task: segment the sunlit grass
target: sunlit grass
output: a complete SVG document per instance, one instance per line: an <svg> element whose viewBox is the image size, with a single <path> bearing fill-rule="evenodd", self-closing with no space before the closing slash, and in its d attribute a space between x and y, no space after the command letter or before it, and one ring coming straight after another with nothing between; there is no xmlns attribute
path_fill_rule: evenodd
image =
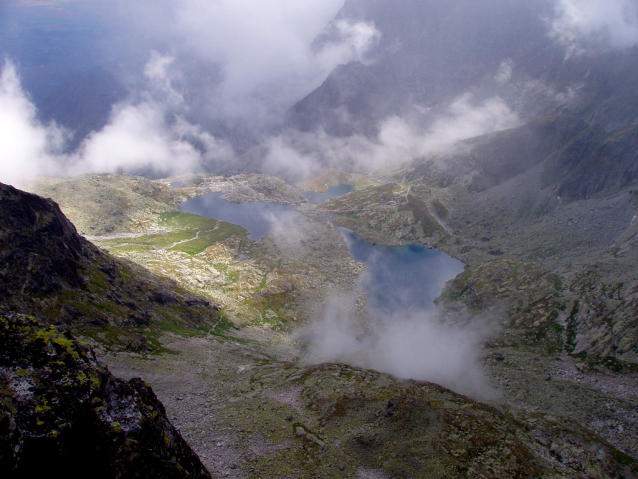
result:
<svg viewBox="0 0 638 479"><path fill-rule="evenodd" d="M193 214L175 211L160 214L158 225L169 230L160 234L141 235L137 237L105 240L100 242L101 246L111 250L116 250L121 252L146 251L153 249L164 249L181 251L191 255L199 254L214 244L234 236L244 238L248 237L248 231L240 226Z"/></svg>

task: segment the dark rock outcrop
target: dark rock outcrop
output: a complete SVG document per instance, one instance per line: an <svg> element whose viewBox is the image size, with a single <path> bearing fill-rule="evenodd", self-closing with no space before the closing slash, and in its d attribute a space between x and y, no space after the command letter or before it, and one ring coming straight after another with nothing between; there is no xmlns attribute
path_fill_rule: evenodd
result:
<svg viewBox="0 0 638 479"><path fill-rule="evenodd" d="M210 478L209 474L195 454L167 418L164 408L148 385L139 378L128 382L115 378L107 369L99 365L91 349L73 338L70 334L26 316L9 314L0 316L0 476L4 478L37 477L49 476L75 478L85 477L110 478L154 477L161 478Z"/></svg>
<svg viewBox="0 0 638 479"><path fill-rule="evenodd" d="M10 186L2 185L0 189L0 271L3 295L12 294L46 294L60 291L63 287L86 288L86 281L81 273L84 269L83 264L91 260L93 251L84 245L82 240L71 223L62 213L57 205L51 201L32 194L22 192Z"/></svg>

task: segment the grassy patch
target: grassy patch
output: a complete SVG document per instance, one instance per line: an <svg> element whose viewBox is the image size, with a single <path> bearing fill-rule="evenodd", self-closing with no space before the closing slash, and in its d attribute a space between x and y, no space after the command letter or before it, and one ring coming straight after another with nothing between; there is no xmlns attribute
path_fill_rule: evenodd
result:
<svg viewBox="0 0 638 479"><path fill-rule="evenodd" d="M184 252L191 255L195 255L200 253L210 246L216 243L227 239L234 236L242 238L247 237L247 231L240 226L225 222L219 221L216 228L212 230L200 230L199 235L195 238L191 240L180 244L170 249Z"/></svg>
<svg viewBox="0 0 638 479"><path fill-rule="evenodd" d="M236 331L240 329L229 321L225 315L221 312L219 320L215 326L209 331L210 334L221 338L227 339L232 331Z"/></svg>
<svg viewBox="0 0 638 479"><path fill-rule="evenodd" d="M158 226L169 230L161 234L151 234L130 238L114 239L104 241L100 244L108 249L122 252L131 251L142 251L156 249L167 249L181 251L191 255L199 254L209 247L216 243L234 236L244 239L248 236L248 232L240 226L193 214L176 211L159 214Z"/></svg>

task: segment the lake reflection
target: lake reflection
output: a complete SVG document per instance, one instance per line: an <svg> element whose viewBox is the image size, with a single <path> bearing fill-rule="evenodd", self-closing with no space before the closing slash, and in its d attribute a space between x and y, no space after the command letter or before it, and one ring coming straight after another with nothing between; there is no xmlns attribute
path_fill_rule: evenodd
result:
<svg viewBox="0 0 638 479"><path fill-rule="evenodd" d="M453 278L464 270L464 264L440 251L416 244L410 244L400 247L386 247L371 244L363 240L352 231L344 228L338 228L345 240L354 259L366 264L366 272L362 280L363 286L368 295L368 306L376 316L391 316L400 313L435 310L434 299L439 296L446 282Z"/></svg>
<svg viewBox="0 0 638 479"><path fill-rule="evenodd" d="M309 192L302 192L303 196L309 201L315 203L322 203L326 201L337 197L342 196L354 190L354 186L346 184L341 184L336 186L329 188L323 193Z"/></svg>
<svg viewBox="0 0 638 479"><path fill-rule="evenodd" d="M249 231L249 238L258 241L266 234L281 229L291 226L294 217L299 215L295 208L289 205L258 202L236 203L231 203L221 198L222 193L210 193L195 198L180 206L179 210L215 219L242 226Z"/></svg>

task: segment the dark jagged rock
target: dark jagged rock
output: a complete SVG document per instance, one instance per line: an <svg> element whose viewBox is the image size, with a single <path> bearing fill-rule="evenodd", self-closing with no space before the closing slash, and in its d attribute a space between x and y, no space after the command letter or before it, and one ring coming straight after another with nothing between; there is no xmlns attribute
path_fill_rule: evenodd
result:
<svg viewBox="0 0 638 479"><path fill-rule="evenodd" d="M2 185L0 192L0 237L0 273L3 279L3 292L8 293L45 294L58 291L64 286L76 288L86 288L86 282L81 275L82 262L90 259L90 251L83 247L82 241L73 226L54 203L32 194L24 193L9 186Z"/></svg>
<svg viewBox="0 0 638 479"><path fill-rule="evenodd" d="M91 349L73 338L70 334L26 316L10 314L0 316L0 476L4 478L39 477L47 476L77 478L90 476L102 479L143 477L172 478L210 478L209 474L195 454L167 418L164 408L148 385L139 378L126 382L116 378L106 368L99 366Z"/></svg>
<svg viewBox="0 0 638 479"><path fill-rule="evenodd" d="M125 346L132 341L139 345L140 334L149 338L141 344L147 344L149 349L156 349L160 347L154 337L168 323L179 328L194 329L212 327L217 319L217 308L204 298L193 295L177 285L174 281L156 276L137 265L110 256L79 235L73 225L53 201L0 184L0 312L13 311L26 314L36 314L47 322L60 324L71 330L80 330L105 342Z"/></svg>

